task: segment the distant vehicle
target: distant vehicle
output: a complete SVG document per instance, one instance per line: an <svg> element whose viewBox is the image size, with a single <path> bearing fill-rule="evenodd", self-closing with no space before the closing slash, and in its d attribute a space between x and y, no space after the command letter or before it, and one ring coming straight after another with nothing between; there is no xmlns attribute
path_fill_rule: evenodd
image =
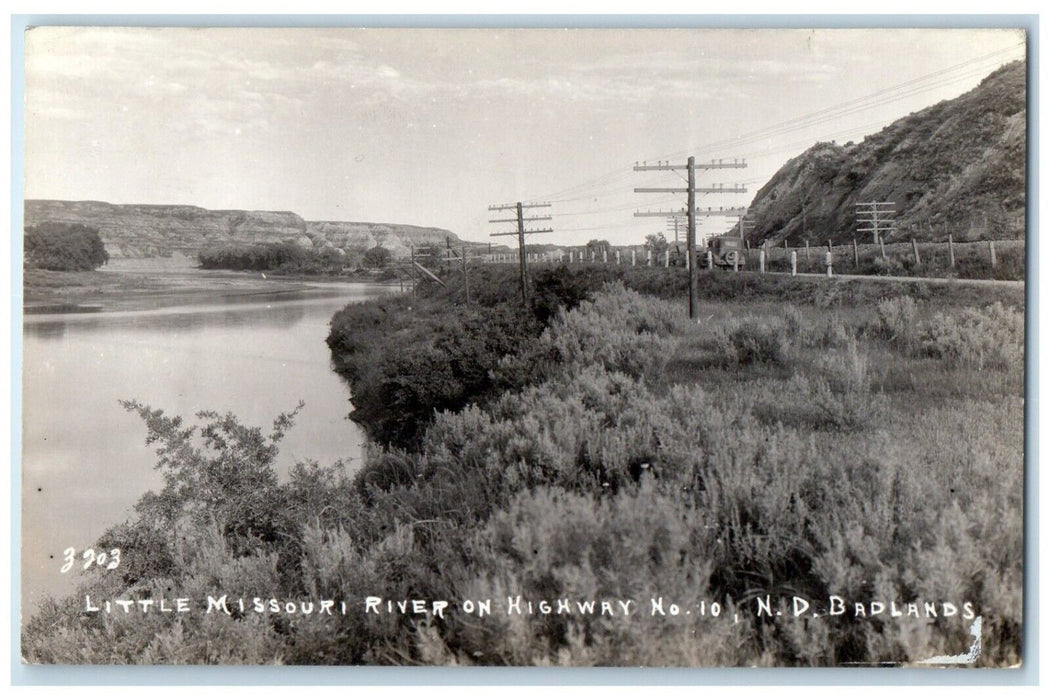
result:
<svg viewBox="0 0 1050 700"><path fill-rule="evenodd" d="M722 267L740 267L744 266L746 259L744 252L744 242L741 237L729 235L710 237L707 245L712 254L712 261L715 266Z"/></svg>

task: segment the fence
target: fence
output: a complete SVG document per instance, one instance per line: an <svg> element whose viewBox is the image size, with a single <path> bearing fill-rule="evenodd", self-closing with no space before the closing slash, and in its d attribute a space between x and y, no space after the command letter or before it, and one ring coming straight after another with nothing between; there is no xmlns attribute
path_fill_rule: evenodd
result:
<svg viewBox="0 0 1050 700"><path fill-rule="evenodd" d="M768 245L745 250L740 269L760 272L828 274L826 253L830 252L832 274L983 278L1013 280L1023 280L1025 271L1025 240L1015 240L955 242L950 240L942 242L851 243L835 245L785 247ZM672 246L657 255L642 245L599 252L593 249L570 249L527 253L527 263L540 263L668 267L685 267L685 249ZM501 263L518 263L518 252L478 255L478 262ZM702 249L696 254L700 268L711 267L707 251Z"/></svg>

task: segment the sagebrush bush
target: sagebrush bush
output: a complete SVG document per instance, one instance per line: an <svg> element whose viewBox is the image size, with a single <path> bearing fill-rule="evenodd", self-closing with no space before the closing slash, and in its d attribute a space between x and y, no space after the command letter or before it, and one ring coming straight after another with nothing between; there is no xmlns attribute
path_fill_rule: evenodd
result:
<svg viewBox="0 0 1050 700"><path fill-rule="evenodd" d="M854 430L881 423L887 409L886 399L879 393L873 392L869 368L869 359L860 351L857 341L850 341L845 351L829 355L818 365L821 371L820 376L802 383L810 392L814 405L818 408L824 422L839 429Z"/></svg>
<svg viewBox="0 0 1050 700"><path fill-rule="evenodd" d="M742 365L761 363L781 364L786 360L788 352L788 336L785 327L782 323L771 321L761 321L754 319L746 319L729 331L729 338L734 348L737 362Z"/></svg>
<svg viewBox="0 0 1050 700"><path fill-rule="evenodd" d="M913 349L919 331L917 306L914 299L909 296L903 296L884 299L877 304L876 309L878 321L878 332L904 350L909 351Z"/></svg>
<svg viewBox="0 0 1050 700"><path fill-rule="evenodd" d="M616 283L606 288L591 301L584 301L571 311L560 313L540 338L536 346L538 352L552 354L568 373L589 366L598 365L608 370L639 376L651 369L658 369L661 359L668 357L675 343L675 332L687 326L687 320L680 309L669 303L645 297Z"/></svg>
<svg viewBox="0 0 1050 700"><path fill-rule="evenodd" d="M970 308L954 314L935 314L924 331L921 343L923 351L933 356L943 358L951 364L972 367L979 370L992 366L1001 368L1020 367L1023 362L1024 336L1024 318L1022 313L998 302L982 309Z"/></svg>
<svg viewBox="0 0 1050 700"><path fill-rule="evenodd" d="M896 257L882 257L880 256L873 259L870 265L870 274L889 276L899 276L903 275L905 271L905 267L901 260Z"/></svg>

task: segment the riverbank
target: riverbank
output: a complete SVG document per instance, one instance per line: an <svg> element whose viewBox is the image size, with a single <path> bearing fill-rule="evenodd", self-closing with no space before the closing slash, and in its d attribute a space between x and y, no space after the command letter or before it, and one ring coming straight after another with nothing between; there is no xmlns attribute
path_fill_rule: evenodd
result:
<svg viewBox="0 0 1050 700"><path fill-rule="evenodd" d="M252 425L268 425L276 415L304 401L295 430L290 432L273 467L284 480L301 456L329 464L342 459L348 474L361 467L364 433L344 416L352 409L346 384L331 370L329 353L323 341L332 315L345 305L388 294L396 288L350 283L321 285L303 292L234 297L227 301L136 311L30 315L22 323L21 360L23 425L21 459L23 541L20 561L24 618L36 613L45 596L65 597L73 592L78 579L53 565L67 547L90 547L112 524L126 521L135 502L147 491L162 488L163 480L153 468L155 451L145 443L142 425L120 407L118 400L137 398L174 414L192 416L201 410L230 411ZM129 550L124 557L125 564L139 556Z"/></svg>
<svg viewBox="0 0 1050 700"><path fill-rule="evenodd" d="M308 297L312 295L327 296L332 283L350 283L389 284L372 276L362 279L360 275L342 277L324 276L279 276L257 273L203 270L175 261L164 264L152 259L118 261L101 270L68 272L28 269L24 271L23 310L25 314L32 314L154 310L167 307L233 301L251 296L266 298Z"/></svg>

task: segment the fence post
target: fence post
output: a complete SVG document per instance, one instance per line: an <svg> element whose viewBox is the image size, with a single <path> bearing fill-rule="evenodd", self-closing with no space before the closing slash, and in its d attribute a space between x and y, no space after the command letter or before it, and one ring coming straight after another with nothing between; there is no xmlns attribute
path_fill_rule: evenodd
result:
<svg viewBox="0 0 1050 700"><path fill-rule="evenodd" d="M855 237L853 240L853 250L854 254L855 268L859 268L859 255L857 241Z"/></svg>
<svg viewBox="0 0 1050 700"><path fill-rule="evenodd" d="M616 249L615 254L615 260L617 265L619 265L621 261L620 260L620 251Z"/></svg>
<svg viewBox="0 0 1050 700"><path fill-rule="evenodd" d="M648 266L652 266L652 249L647 247L646 252L646 265Z"/></svg>
<svg viewBox="0 0 1050 700"><path fill-rule="evenodd" d="M915 241L914 236L911 240L915 262L917 266L921 264L920 256L916 241Z"/></svg>
<svg viewBox="0 0 1050 700"><path fill-rule="evenodd" d="M713 254L710 249L706 251L707 267L708 271L709 270L713 269Z"/></svg>
<svg viewBox="0 0 1050 700"><path fill-rule="evenodd" d="M664 254L665 262L665 267L669 267L669 248L665 250L665 256Z"/></svg>
<svg viewBox="0 0 1050 700"><path fill-rule="evenodd" d="M828 278L832 277L833 273L833 256L829 240L829 250L825 252L825 258L826 274Z"/></svg>
<svg viewBox="0 0 1050 700"><path fill-rule="evenodd" d="M796 277L797 273L797 251L791 251L791 275Z"/></svg>
<svg viewBox="0 0 1050 700"><path fill-rule="evenodd" d="M760 273L765 273L765 250L760 248L759 253L759 263Z"/></svg>
<svg viewBox="0 0 1050 700"><path fill-rule="evenodd" d="M631 267L636 266L636 250L632 248L631 251Z"/></svg>
<svg viewBox="0 0 1050 700"><path fill-rule="evenodd" d="M954 244L953 239L951 233L948 236L948 243L950 266L953 270L956 264L955 257Z"/></svg>
<svg viewBox="0 0 1050 700"><path fill-rule="evenodd" d="M607 248L603 248L602 253L602 262L607 264L608 260L608 250Z"/></svg>
<svg viewBox="0 0 1050 700"><path fill-rule="evenodd" d="M989 246L991 265L994 269L997 265L997 260L995 248L994 241L989 241Z"/></svg>

